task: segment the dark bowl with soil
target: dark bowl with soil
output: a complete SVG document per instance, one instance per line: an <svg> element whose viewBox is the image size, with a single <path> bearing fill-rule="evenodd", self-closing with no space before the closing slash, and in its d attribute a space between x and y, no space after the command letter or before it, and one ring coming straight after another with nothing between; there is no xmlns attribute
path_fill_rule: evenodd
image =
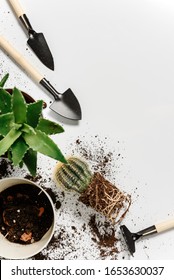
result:
<svg viewBox="0 0 174 280"><path fill-rule="evenodd" d="M19 178L6 178L1 180L0 181L0 256L9 259L26 259L38 253L47 246L53 235L55 226L55 212L53 203L50 197L45 190L30 180Z"/></svg>
<svg viewBox="0 0 174 280"><path fill-rule="evenodd" d="M22 94L27 104L28 102L28 104L31 103L35 102L35 99L31 96L25 92L23 91L21 91ZM9 88L5 89L5 90L11 94L12 94L13 90L14 89ZM43 103L43 108L46 108L47 106L47 105L44 101Z"/></svg>

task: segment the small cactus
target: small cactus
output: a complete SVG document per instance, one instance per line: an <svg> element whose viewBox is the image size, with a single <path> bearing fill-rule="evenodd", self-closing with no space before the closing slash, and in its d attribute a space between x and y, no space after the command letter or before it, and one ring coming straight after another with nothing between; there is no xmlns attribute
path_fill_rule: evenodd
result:
<svg viewBox="0 0 174 280"><path fill-rule="evenodd" d="M67 160L67 164L61 163L57 163L54 173L54 179L57 185L62 187L66 190L74 190L79 193L80 193L79 200L87 206L90 206L98 212L104 215L110 220L115 223L120 222L124 217L130 206L131 202L130 196L123 193L118 188L108 181L98 172L92 173L89 168L88 164L83 160L76 157L71 157Z"/></svg>
<svg viewBox="0 0 174 280"><path fill-rule="evenodd" d="M61 186L67 190L74 190L80 193L84 192L87 188L91 182L92 174L87 163L80 159L80 158L75 157L71 157L67 160L68 164L63 164L59 163L56 167L55 173L54 176L57 183L57 184Z"/></svg>

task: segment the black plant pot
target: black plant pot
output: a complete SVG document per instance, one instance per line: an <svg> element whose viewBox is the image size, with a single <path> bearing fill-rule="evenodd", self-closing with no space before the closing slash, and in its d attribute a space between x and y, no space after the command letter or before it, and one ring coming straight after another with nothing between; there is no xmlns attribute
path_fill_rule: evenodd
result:
<svg viewBox="0 0 174 280"><path fill-rule="evenodd" d="M22 93L27 104L32 103L36 101L33 97L30 96L32 95L30 95L25 92L21 91L21 93ZM4 90L8 91L10 94L12 94L13 90L14 89L8 88ZM46 108L47 106L46 102L43 102L43 108Z"/></svg>

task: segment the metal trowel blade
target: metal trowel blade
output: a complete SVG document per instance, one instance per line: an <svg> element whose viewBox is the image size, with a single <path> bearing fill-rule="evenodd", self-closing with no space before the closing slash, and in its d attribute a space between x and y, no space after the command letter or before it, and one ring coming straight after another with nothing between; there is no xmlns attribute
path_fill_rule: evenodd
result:
<svg viewBox="0 0 174 280"><path fill-rule="evenodd" d="M54 64L53 57L47 43L45 38L43 34L43 33L32 32L32 34L29 34L29 38L27 42L28 44L34 52L44 65L51 69L52 70L54 70Z"/></svg>
<svg viewBox="0 0 174 280"><path fill-rule="evenodd" d="M68 119L75 120L81 120L82 116L81 109L80 105L76 97L70 88L63 92L65 93L59 95L59 99L57 99L50 105L50 109L62 116Z"/></svg>

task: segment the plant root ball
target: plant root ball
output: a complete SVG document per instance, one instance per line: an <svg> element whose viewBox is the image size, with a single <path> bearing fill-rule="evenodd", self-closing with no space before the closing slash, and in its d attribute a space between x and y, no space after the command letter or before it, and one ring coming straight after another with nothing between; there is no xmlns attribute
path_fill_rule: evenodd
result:
<svg viewBox="0 0 174 280"><path fill-rule="evenodd" d="M80 195L79 200L80 201L84 203L85 205L90 206L98 212L102 214L108 218L113 224L120 222L124 217L129 209L129 208L131 204L131 199L130 195L128 195L119 190L117 187L107 180L98 172L94 173L94 174L90 184L86 190Z"/></svg>

